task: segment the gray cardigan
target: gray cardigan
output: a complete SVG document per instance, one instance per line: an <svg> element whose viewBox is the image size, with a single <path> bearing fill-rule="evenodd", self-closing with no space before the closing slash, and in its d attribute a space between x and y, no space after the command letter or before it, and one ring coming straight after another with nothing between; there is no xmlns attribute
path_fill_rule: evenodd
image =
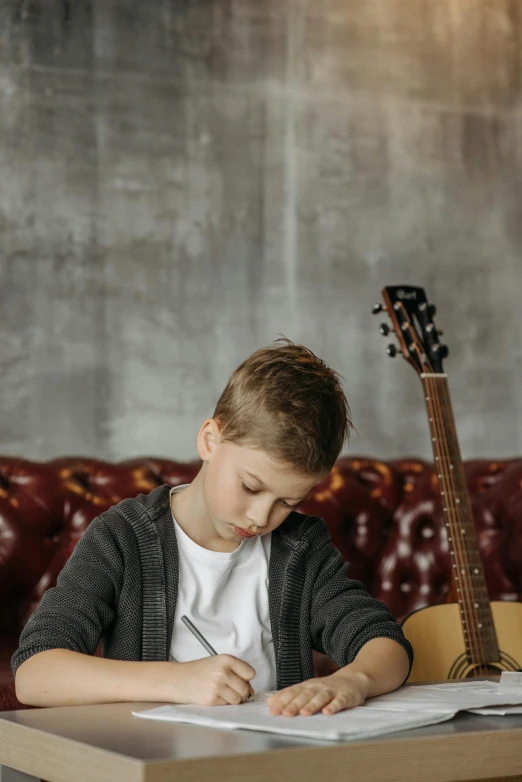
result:
<svg viewBox="0 0 522 782"><path fill-rule="evenodd" d="M112 659L134 661L164 661L168 659L176 606L179 567L175 529L171 515L168 485L162 485L148 494L124 500L93 520L77 544L59 576L55 587L48 589L21 634L20 646L11 659L14 674L20 664L36 653L53 648L62 648L93 655L101 638L104 656ZM371 597L360 582L348 578L348 565L333 545L324 520L293 511L272 535L269 569L269 610L276 660L277 690L314 677L312 649L325 653L341 667L353 661L362 646L372 638L383 637L397 641L407 652L411 667L413 651L394 618L384 604Z"/></svg>

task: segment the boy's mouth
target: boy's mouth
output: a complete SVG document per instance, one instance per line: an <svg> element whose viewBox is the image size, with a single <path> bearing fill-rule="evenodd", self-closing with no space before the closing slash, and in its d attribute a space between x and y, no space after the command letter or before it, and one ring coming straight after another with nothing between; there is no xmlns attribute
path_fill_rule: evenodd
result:
<svg viewBox="0 0 522 782"><path fill-rule="evenodd" d="M236 534L242 536L240 537L249 538L255 537L255 535L246 531L246 530L243 529L235 526L233 528Z"/></svg>

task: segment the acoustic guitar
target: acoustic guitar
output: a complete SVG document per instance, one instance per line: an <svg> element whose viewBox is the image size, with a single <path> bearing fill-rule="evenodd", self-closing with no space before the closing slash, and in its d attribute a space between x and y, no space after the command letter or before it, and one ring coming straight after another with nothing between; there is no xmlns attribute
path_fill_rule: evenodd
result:
<svg viewBox="0 0 522 782"><path fill-rule="evenodd" d="M436 472L452 565L454 602L422 608L408 615L402 623L403 632L414 648L415 658L409 682L473 678L520 670L522 666L522 603L489 600L457 436L446 375L442 364L448 353L448 347L441 344L433 319L436 307L428 303L424 288L408 286L390 286L382 289L383 304L376 304L373 313L386 312L390 319L403 356L420 377L424 393ZM392 344L387 347L388 355L394 357L399 350ZM391 330L384 322L378 330L386 337Z"/></svg>

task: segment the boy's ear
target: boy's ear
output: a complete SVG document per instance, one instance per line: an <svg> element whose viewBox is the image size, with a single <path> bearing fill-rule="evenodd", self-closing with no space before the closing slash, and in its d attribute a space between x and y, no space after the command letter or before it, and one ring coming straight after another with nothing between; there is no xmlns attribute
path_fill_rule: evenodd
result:
<svg viewBox="0 0 522 782"><path fill-rule="evenodd" d="M199 431L197 439L197 448L199 456L202 461L208 461L220 439L220 428L218 423L215 419L211 418L204 421Z"/></svg>

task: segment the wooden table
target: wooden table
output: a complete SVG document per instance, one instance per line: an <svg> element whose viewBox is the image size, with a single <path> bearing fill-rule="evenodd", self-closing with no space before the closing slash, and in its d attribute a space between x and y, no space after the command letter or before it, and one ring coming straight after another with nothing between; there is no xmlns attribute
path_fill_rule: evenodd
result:
<svg viewBox="0 0 522 782"><path fill-rule="evenodd" d="M488 717L462 713L449 722L361 741L339 742L314 741L259 732L220 730L189 725L151 721L132 717L131 711L161 705L148 703L122 703L115 704L24 710L0 713L0 764L4 764L0 782L24 782L37 777L53 782L216 782L354 782L453 782L459 780L522 780L522 714L506 717Z"/></svg>

